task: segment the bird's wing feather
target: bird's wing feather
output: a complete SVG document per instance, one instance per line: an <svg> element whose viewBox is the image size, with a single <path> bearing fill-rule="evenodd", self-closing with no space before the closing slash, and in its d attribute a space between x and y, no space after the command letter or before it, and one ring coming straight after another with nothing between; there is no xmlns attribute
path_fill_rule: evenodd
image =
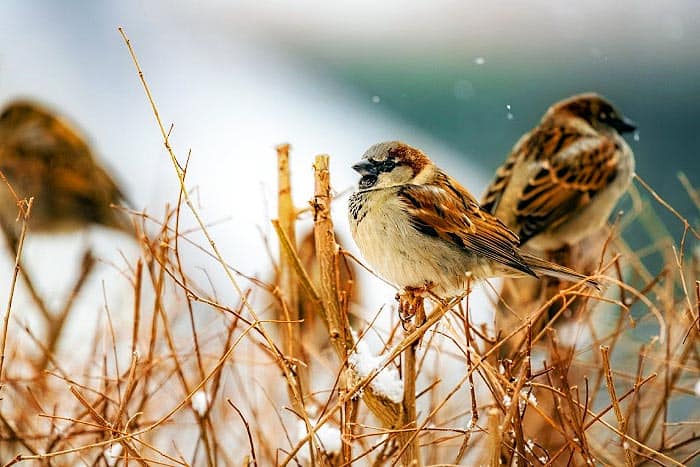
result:
<svg viewBox="0 0 700 467"><path fill-rule="evenodd" d="M517 251L518 236L510 230L500 221L489 213L482 210L477 202L468 191L444 173L439 172L434 183L427 185L405 185L399 190L398 194L414 228L424 233L441 239L458 247L525 273L535 276L534 272L528 267Z"/></svg>
<svg viewBox="0 0 700 467"><path fill-rule="evenodd" d="M522 158L525 153L523 148L532 135L528 132L514 145L513 149L503 164L496 171L495 176L491 183L487 188L482 198L481 208L490 213L494 214L502 198L504 192L510 181L513 174L513 169L518 161Z"/></svg>
<svg viewBox="0 0 700 467"><path fill-rule="evenodd" d="M588 136L579 139L574 143L548 157L542 158L536 163L540 167L529 180L519 194L515 212L521 242L523 243L544 230L555 227L565 222L580 209L587 205L595 194L612 182L616 175L618 163L622 149L611 139L599 136L593 137Z"/></svg>
<svg viewBox="0 0 700 467"><path fill-rule="evenodd" d="M25 159L30 157L41 161L52 174L46 179L51 183L55 184L57 189L78 194L91 193L105 197L105 203L117 202L124 197L114 182L96 162L88 145L82 136L66 122L55 116L41 115L13 133L13 145Z"/></svg>

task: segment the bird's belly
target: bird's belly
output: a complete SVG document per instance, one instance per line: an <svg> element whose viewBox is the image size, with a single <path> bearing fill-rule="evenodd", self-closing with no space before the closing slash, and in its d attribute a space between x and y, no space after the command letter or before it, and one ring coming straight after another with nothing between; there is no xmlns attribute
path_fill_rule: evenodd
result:
<svg viewBox="0 0 700 467"><path fill-rule="evenodd" d="M460 294L466 286L468 271L476 277L486 277L491 275L487 264L483 264L468 253L442 240L419 232L411 226L409 220L405 216L387 215L381 211L369 214L358 223L352 226L352 234L364 257L374 271L384 279L401 288L432 285L431 290L442 296L450 296Z"/></svg>

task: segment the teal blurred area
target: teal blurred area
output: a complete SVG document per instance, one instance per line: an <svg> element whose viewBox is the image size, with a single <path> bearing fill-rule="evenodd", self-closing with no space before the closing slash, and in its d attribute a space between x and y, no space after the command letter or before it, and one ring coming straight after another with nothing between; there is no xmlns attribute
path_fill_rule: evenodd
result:
<svg viewBox="0 0 700 467"><path fill-rule="evenodd" d="M698 220L698 211L677 178L682 171L696 186L700 172L700 27L700 8L696 1L651 2L567 2L537 1L533 2L446 2L439 2L434 11L417 5L415 14L398 14L399 19L387 16L387 23L405 21L402 27L386 25L392 32L381 37L374 20L368 27L372 32L362 48L345 47L331 41L299 41L295 43L312 57L312 62L388 111L441 139L462 154L466 154L491 173L503 160L519 137L535 125L550 104L578 92L597 91L612 100L627 116L638 123L639 132L627 138L636 155L638 174L652 185L664 199L692 221ZM684 226L668 212L660 208L661 219L678 239Z"/></svg>

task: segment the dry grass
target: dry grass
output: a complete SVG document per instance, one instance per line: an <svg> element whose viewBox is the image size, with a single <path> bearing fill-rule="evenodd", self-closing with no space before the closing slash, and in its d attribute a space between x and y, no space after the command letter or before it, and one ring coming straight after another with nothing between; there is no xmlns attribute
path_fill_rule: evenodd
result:
<svg viewBox="0 0 700 467"><path fill-rule="evenodd" d="M139 67L139 72L181 187L180 198L161 218L133 212L142 253L124 270L132 284L130 318L113 326L107 302L104 332L81 338L91 340L94 351L82 356L59 351L58 341L76 337L64 334L64 324L92 266L89 254L65 307L49 310L39 296L35 297L37 319L47 322L47 335L36 335L12 316L12 292L4 313L0 385L0 459L4 465L272 465L580 465L588 462L609 465L689 465L700 451L694 386L699 379L700 257L690 252L698 237L691 224L678 214L686 230L679 241L655 233L649 247L634 253L623 242L618 232L650 226L653 209L647 194L664 209L672 209L642 182L643 193L632 189L633 207L600 242L592 273L608 285L605 296L592 295L578 286L559 288L516 305L515 319L502 329L473 323L474 304L467 295L447 302L404 294L401 303L383 310L366 310L349 298L364 295L346 266L356 260L337 246L330 210L332 201L327 155L315 158L314 254L301 259L297 251L295 223L299 212L290 202L289 165L294 165L287 146L278 147L279 219L273 222L281 253L270 269L278 271L272 283L237 272L220 253L186 188L187 164L179 164ZM206 244L193 250L214 259L235 295L225 299L186 273L180 250L195 243L199 234ZM369 372L351 362L369 347L384 358ZM379 381L401 372L404 397L394 398ZM198 232L183 232L180 221L185 214L197 221ZM653 254L664 258L660 270L649 270L644 259ZM532 325L555 308L554 319L538 328ZM693 201L700 197L686 179L681 180ZM22 237L17 247L17 271L21 271ZM16 273L11 283L32 284Z"/></svg>

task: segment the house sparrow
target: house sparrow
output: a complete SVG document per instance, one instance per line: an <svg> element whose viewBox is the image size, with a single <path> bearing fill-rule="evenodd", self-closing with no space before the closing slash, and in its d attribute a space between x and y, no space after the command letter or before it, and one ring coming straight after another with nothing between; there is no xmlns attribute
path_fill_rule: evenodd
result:
<svg viewBox="0 0 700 467"><path fill-rule="evenodd" d="M433 292L445 297L462 294L470 277L477 280L497 276L525 276L550 275L574 281L584 280L585 276L539 258L521 253L518 248L519 237L495 217L481 208L473 196L455 180L437 167L423 152L404 143L395 141L376 144L368 149L360 162L352 167L363 176L349 202L349 219L352 235L363 255L381 277L401 288L415 288L430 287ZM596 286L596 282L588 280L589 285Z"/></svg>
<svg viewBox="0 0 700 467"><path fill-rule="evenodd" d="M6 106L0 114L0 169L19 199L34 197L28 225L32 231L47 232L71 230L91 224L97 224L116 229L133 232L127 215L109 206L124 201L122 193L110 176L94 159L92 152L83 138L66 122L35 103L24 101L15 101ZM0 219L5 229L17 233L17 201L7 184L0 183Z"/></svg>
<svg viewBox="0 0 700 467"><path fill-rule="evenodd" d="M620 134L635 130L634 124L613 107L605 98L593 93L585 93L560 101L548 109L538 126L522 137L516 144L483 197L482 208L499 218L520 237L520 242L541 251L552 251L577 243L603 226L618 200L628 187L634 172L634 157L632 151Z"/></svg>

